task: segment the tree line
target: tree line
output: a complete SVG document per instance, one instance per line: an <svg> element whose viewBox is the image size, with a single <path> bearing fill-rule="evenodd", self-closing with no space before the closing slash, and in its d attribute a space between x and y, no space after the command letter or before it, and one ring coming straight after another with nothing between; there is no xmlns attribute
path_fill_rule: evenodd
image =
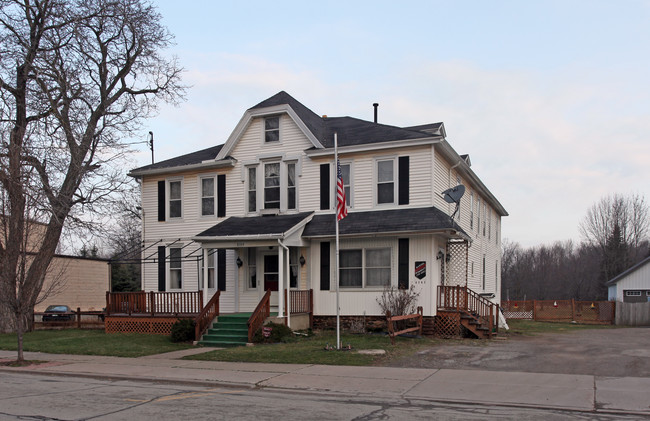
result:
<svg viewBox="0 0 650 421"><path fill-rule="evenodd" d="M502 246L502 300L547 299L607 300L607 289L606 282L650 255L650 239L648 235L650 224L648 204L643 196L638 194L629 195L613 194L603 198L589 208L578 228L581 236L581 242L577 243L571 240L556 242L550 245L542 245L526 248L515 242L504 240Z"/></svg>

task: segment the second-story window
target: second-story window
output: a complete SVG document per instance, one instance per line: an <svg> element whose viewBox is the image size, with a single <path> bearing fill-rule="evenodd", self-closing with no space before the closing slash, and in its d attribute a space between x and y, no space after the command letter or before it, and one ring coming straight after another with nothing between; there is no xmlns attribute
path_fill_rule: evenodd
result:
<svg viewBox="0 0 650 421"><path fill-rule="evenodd" d="M279 117L267 117L264 122L265 128L265 141L266 143L279 141Z"/></svg>
<svg viewBox="0 0 650 421"><path fill-rule="evenodd" d="M264 209L280 209L280 163L269 163L264 165Z"/></svg>
<svg viewBox="0 0 650 421"><path fill-rule="evenodd" d="M484 200L483 209L483 225L482 227L483 233L484 238L486 234L486 228L487 210L487 206Z"/></svg>
<svg viewBox="0 0 650 421"><path fill-rule="evenodd" d="M473 192L470 192L470 230L473 230L474 222L474 199Z"/></svg>
<svg viewBox="0 0 650 421"><path fill-rule="evenodd" d="M169 218L182 218L182 184L180 180L174 181L169 181Z"/></svg>
<svg viewBox="0 0 650 421"><path fill-rule="evenodd" d="M287 209L296 209L296 163L288 163L287 166Z"/></svg>
<svg viewBox="0 0 650 421"><path fill-rule="evenodd" d="M387 204L394 203L395 191L395 185L394 162L393 158L386 160L381 160L377 161L377 204Z"/></svg>
<svg viewBox="0 0 650 421"><path fill-rule="evenodd" d="M248 212L255 212L257 209L257 192L256 185L257 167L249 167L248 170L248 199L247 197L248 203Z"/></svg>
<svg viewBox="0 0 650 421"><path fill-rule="evenodd" d="M215 181L214 177L200 178L201 184L201 216L213 216L215 213Z"/></svg>
<svg viewBox="0 0 650 421"><path fill-rule="evenodd" d="M477 238L480 233L481 225L481 203L480 198L477 198Z"/></svg>
<svg viewBox="0 0 650 421"><path fill-rule="evenodd" d="M345 192L346 202L346 206L351 207L352 200L351 181L351 164L342 164L340 165L343 182Z"/></svg>

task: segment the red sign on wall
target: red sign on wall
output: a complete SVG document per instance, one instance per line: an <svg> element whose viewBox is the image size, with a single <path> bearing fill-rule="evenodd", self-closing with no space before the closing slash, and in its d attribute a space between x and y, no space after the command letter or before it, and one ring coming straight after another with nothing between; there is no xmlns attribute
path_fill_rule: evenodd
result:
<svg viewBox="0 0 650 421"><path fill-rule="evenodd" d="M426 275L426 262L424 261L416 261L415 264L415 276L419 279L423 279Z"/></svg>

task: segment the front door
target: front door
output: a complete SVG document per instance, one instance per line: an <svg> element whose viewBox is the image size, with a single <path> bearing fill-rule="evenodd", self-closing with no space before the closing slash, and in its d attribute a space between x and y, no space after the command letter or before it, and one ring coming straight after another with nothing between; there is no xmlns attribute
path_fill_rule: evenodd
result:
<svg viewBox="0 0 650 421"><path fill-rule="evenodd" d="M278 291L279 271L278 254L264 254L263 275L263 280L264 284L263 287L264 291L268 290L272 290L270 302L272 306L278 306Z"/></svg>

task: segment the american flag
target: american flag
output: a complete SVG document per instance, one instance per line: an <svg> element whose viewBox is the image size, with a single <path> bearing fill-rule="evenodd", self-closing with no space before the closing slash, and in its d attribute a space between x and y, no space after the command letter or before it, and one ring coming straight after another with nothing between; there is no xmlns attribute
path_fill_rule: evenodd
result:
<svg viewBox="0 0 650 421"><path fill-rule="evenodd" d="M345 191L344 186L340 164L340 163L337 159L337 190L336 194L337 198L337 220L341 220L347 216L346 199Z"/></svg>

